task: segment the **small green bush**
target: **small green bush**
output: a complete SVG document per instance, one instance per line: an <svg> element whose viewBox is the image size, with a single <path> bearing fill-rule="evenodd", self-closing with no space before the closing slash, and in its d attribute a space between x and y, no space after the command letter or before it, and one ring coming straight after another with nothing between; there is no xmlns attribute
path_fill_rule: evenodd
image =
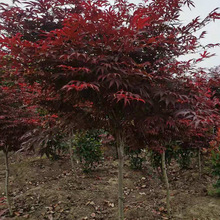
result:
<svg viewBox="0 0 220 220"><path fill-rule="evenodd" d="M194 157L195 151L194 149L181 148L176 142L174 142L167 145L166 146L166 163L168 167L173 159L174 160L179 164L180 168L184 168L182 169L188 168L191 163L192 158ZM151 164L153 168L161 168L161 155L159 152L152 150L149 151L149 156Z"/></svg>
<svg viewBox="0 0 220 220"><path fill-rule="evenodd" d="M218 151L214 151L213 149L211 158L212 166L212 174L218 178L215 184L213 185L214 187L217 191L219 196L220 196L220 146Z"/></svg>
<svg viewBox="0 0 220 220"><path fill-rule="evenodd" d="M67 144L65 140L64 139L65 137L63 133L62 132L58 132L58 133L54 135L47 140L46 144L43 144L43 146L40 151L41 156L43 156L45 154L49 159L53 160L57 160L61 158L60 155L61 153L65 152L67 148Z"/></svg>
<svg viewBox="0 0 220 220"><path fill-rule="evenodd" d="M88 172L92 170L94 168L96 163L98 163L102 160L103 156L103 154L101 148L101 144L100 131L94 130L90 131L82 132L76 134L75 137L74 144L75 146L74 151L82 164L83 164L83 168L84 172Z"/></svg>
<svg viewBox="0 0 220 220"><path fill-rule="evenodd" d="M130 161L130 167L135 170L140 170L142 169L143 163L145 159L145 157L143 157L142 152L142 150L140 149L133 149L125 148L126 152L126 153L129 157Z"/></svg>
<svg viewBox="0 0 220 220"><path fill-rule="evenodd" d="M189 167L191 163L192 159L193 158L195 153L193 149L180 149L182 148L178 149L176 153L175 158L177 162L183 170L184 169L185 169Z"/></svg>

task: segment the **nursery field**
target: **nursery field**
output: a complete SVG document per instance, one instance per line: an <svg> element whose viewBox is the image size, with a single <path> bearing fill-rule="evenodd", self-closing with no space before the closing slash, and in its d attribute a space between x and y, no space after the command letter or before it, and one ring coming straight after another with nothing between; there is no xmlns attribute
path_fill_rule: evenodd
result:
<svg viewBox="0 0 220 220"><path fill-rule="evenodd" d="M13 155L10 158L11 165L10 188L11 201L14 213L14 217L5 217L8 215L7 208L2 199L0 202L0 219L5 220L9 219L18 220L28 219L33 220L70 220L75 219L79 220L94 219L113 220L117 219L117 161L110 158L97 166L94 171L87 174L82 172L81 164L74 162L75 168L72 173L70 162L67 156L57 161L52 161L46 158L34 157L28 157ZM204 165L201 179L199 179L198 168L195 160L187 170L180 169L177 164L172 164L168 170L171 192L171 201L172 219L177 220L215 220L220 219L220 198L209 195L214 179L209 173L209 168ZM168 219L166 211L166 192L165 187L158 175L150 165L145 161L142 171L131 170L128 159L125 162L124 183L125 205L124 209L125 213L125 219L130 220L157 220ZM2 197L4 193L4 160L3 153L0 156L0 191Z"/></svg>

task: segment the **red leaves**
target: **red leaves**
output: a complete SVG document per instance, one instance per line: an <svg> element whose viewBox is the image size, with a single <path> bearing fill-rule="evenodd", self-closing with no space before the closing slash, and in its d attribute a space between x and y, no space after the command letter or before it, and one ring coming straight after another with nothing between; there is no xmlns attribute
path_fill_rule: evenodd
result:
<svg viewBox="0 0 220 220"><path fill-rule="evenodd" d="M200 34L199 39L200 39L204 38L207 33L208 32L204 31Z"/></svg>
<svg viewBox="0 0 220 220"><path fill-rule="evenodd" d="M209 17L215 21L216 19L220 19L220 13L219 13L216 11L220 8L217 8L213 10L209 15Z"/></svg>
<svg viewBox="0 0 220 220"><path fill-rule="evenodd" d="M105 82L109 83L108 89L109 87L109 90L112 86L116 85L117 89L119 89L119 88L122 84L122 78L121 74L117 73L111 73L107 74L102 74L98 76L98 80L100 81L100 80ZM98 70L102 72L100 73L104 73L104 69L103 70L102 68Z"/></svg>
<svg viewBox="0 0 220 220"><path fill-rule="evenodd" d="M58 118L58 115L54 114L50 116L52 117L50 118Z"/></svg>
<svg viewBox="0 0 220 220"><path fill-rule="evenodd" d="M190 6L195 7L195 5L193 1L191 0L184 0L184 4L188 4L187 5L190 9Z"/></svg>
<svg viewBox="0 0 220 220"><path fill-rule="evenodd" d="M212 54L206 51L205 51L199 55L202 57L200 58L195 61L196 63L199 62L203 61L205 58L209 58L213 56L215 56L215 54Z"/></svg>
<svg viewBox="0 0 220 220"><path fill-rule="evenodd" d="M63 65L59 65L58 67L60 67L64 69L64 70L68 70L74 72L82 72L89 73L90 71L90 69L83 67L75 67Z"/></svg>
<svg viewBox="0 0 220 220"><path fill-rule="evenodd" d="M214 54L210 54L210 53L206 51L205 50L203 54L200 54L202 58L202 59L207 58L214 56Z"/></svg>
<svg viewBox="0 0 220 220"><path fill-rule="evenodd" d="M150 26L150 23L149 23L151 19L149 18L151 17L143 17L143 16L142 14L138 14L134 16L132 22L132 26L135 26L138 30L142 29L146 26Z"/></svg>
<svg viewBox="0 0 220 220"><path fill-rule="evenodd" d="M96 91L99 91L99 87L96 84L83 82L77 81L73 81L69 82L69 84L64 86L63 87L64 91L66 88L68 92L69 91L73 89L77 91L80 91L91 88L92 89Z"/></svg>
<svg viewBox="0 0 220 220"><path fill-rule="evenodd" d="M110 126L117 123L126 130L135 128L138 132L142 132L150 138L168 140L187 133L189 128L212 126L216 116L213 110L218 98L211 100L214 94L208 90L209 86L200 78L201 72L192 71L192 65L212 56L207 50L201 54L199 59L185 62L175 60L181 56L201 49L199 39L204 37L205 31L198 37L194 36L195 31L199 30L211 20L220 18L217 11L213 11L203 20L197 18L185 26L178 25L178 17L182 5L194 6L191 0L181 1L177 0L163 1L151 1L151 3L140 6L135 6L124 1L116 1L112 7L108 1L93 1L45 0L35 1L31 0L22 8L1 9L0 16L2 23L2 30L10 37L1 37L1 48L7 48L1 56L9 55L17 66L23 70L19 73L32 82L38 81L44 87L44 98L40 91L33 89L35 94L40 94L42 99L46 103L45 108L56 113L47 116L54 121L57 119L57 113L69 114L76 118L74 109L80 110L81 114L94 119L98 125L104 121L109 123L101 126ZM22 80L19 85L19 90L24 96L23 103L28 106L32 105L32 100L26 95L32 90ZM6 92L12 88L5 84L1 89ZM209 113L211 120L205 119ZM0 116L5 120L5 113ZM115 122L111 116L114 112ZM35 118L29 122L36 123ZM136 122L131 125L131 120ZM190 78L189 74L195 74ZM41 85L35 85L38 89ZM19 30L23 35L19 35Z"/></svg>
<svg viewBox="0 0 220 220"><path fill-rule="evenodd" d="M136 101L145 103L145 101L146 100L142 99L141 98L138 94L134 94L130 92L122 91L118 91L118 92L114 94L114 96L117 101L118 102L122 100L124 101L124 106L128 105L126 104L130 104L132 103L130 102L135 100Z"/></svg>
<svg viewBox="0 0 220 220"><path fill-rule="evenodd" d="M40 126L41 120L36 112L37 109L35 105L33 104L35 99L39 95L40 91L39 84L34 82L33 85L29 85L25 82L23 78L20 78L20 75L14 70L12 64L10 67L10 59L8 59L7 65L5 64L1 67L0 80L0 143L5 143L1 148L2 150L7 144L10 148L10 150L18 150L20 142L19 139L26 131L34 126Z"/></svg>

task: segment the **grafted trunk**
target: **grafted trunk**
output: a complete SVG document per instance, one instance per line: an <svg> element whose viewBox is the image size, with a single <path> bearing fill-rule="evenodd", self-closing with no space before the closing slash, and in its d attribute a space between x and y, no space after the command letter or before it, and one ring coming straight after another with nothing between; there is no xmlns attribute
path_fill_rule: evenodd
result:
<svg viewBox="0 0 220 220"><path fill-rule="evenodd" d="M11 215L12 217L13 213L11 206L9 195L9 173L10 175L9 169L8 154L8 150L7 148L4 152L5 156L5 169L6 173L5 182L5 193L7 201L7 203L10 215Z"/></svg>
<svg viewBox="0 0 220 220"><path fill-rule="evenodd" d="M166 203L168 215L170 218L170 195L169 182L167 174L167 171L165 159L165 150L163 150L162 157L162 168L164 180L166 188L167 193L166 198Z"/></svg>
<svg viewBox="0 0 220 220"><path fill-rule="evenodd" d="M123 176L124 158L124 140L121 134L117 134L118 157L119 161L118 168L118 204L119 220L124 220L124 201L123 184Z"/></svg>

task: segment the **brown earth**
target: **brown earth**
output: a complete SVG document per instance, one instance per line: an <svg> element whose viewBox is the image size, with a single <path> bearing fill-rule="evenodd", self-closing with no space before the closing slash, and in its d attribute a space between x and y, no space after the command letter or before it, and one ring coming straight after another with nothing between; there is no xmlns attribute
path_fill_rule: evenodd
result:
<svg viewBox="0 0 220 220"><path fill-rule="evenodd" d="M15 217L7 217L6 207L3 200L0 201L0 220L23 220L27 219L34 220L90 220L94 219L99 220L117 220L117 162L112 159L106 161L102 164L97 166L96 170L89 174L84 174L81 169L79 164L75 163L75 167L72 173L68 157L58 161L51 161L45 158L28 158L22 157L17 159L15 155L10 158L11 163L10 192ZM176 164L169 171L169 176L171 188L172 220L220 220L220 198L208 196L207 190L212 184L213 180L209 173L209 170L204 170L201 180L199 179L197 169L193 168L186 170L180 170ZM131 170L126 160L125 169L124 191L125 193L125 214L126 220L158 220L167 219L166 207L165 203L166 199L166 191L156 172L146 163L143 171L135 171ZM4 158L1 152L0 157L0 199L4 197Z"/></svg>

